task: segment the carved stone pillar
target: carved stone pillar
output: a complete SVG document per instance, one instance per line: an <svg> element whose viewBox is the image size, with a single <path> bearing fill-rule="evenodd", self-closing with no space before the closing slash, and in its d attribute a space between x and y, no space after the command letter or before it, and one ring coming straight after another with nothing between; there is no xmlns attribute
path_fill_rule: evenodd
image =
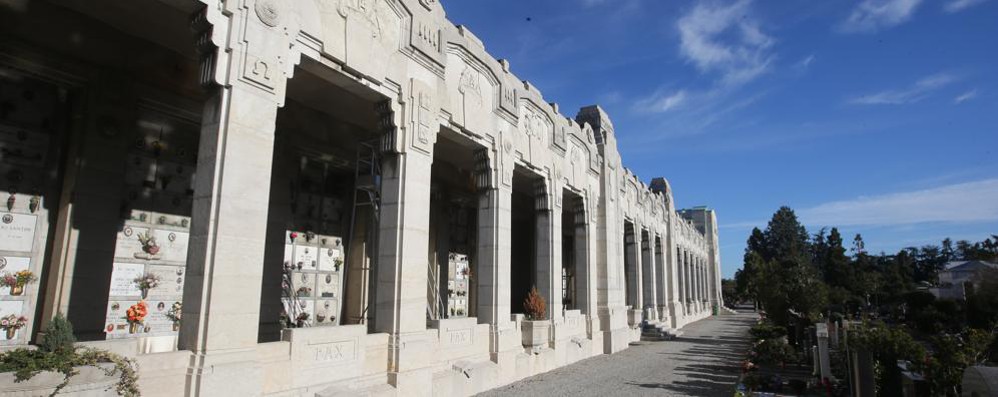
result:
<svg viewBox="0 0 998 397"><path fill-rule="evenodd" d="M547 301L548 318L553 319L561 315L562 304L561 299L561 266L558 260L561 252L556 252L555 247L560 247L560 229L561 217L554 214L553 195L546 180L540 179L534 183L536 222L536 255L535 259L537 287L539 292Z"/></svg>
<svg viewBox="0 0 998 397"><path fill-rule="evenodd" d="M643 308L646 320L653 321L658 319L657 301L658 301L656 265L654 255L654 250L651 233L645 231L641 233L641 252L643 289Z"/></svg>
<svg viewBox="0 0 998 397"><path fill-rule="evenodd" d="M274 131L279 99L241 82L236 82L227 87L216 88L205 106L200 137L193 202L190 241L184 291L183 319L178 344L180 349L191 350L194 354L188 374L188 395L258 394L261 389L262 372L256 360L256 352L268 213L274 142Z"/></svg>

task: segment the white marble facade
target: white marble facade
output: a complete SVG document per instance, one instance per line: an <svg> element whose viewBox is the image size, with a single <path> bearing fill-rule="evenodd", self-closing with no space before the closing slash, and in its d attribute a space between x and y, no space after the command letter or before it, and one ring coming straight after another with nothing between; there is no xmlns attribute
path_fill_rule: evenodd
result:
<svg viewBox="0 0 998 397"><path fill-rule="evenodd" d="M494 59L468 28L451 24L437 0L190 0L196 41L201 82L204 87L186 269L183 282L183 315L176 351L146 354L124 341L104 345L136 356L141 366L141 384L145 395L471 395L595 355L617 353L641 337L642 325L672 331L710 315L721 299L716 213L706 208L677 211L668 181L657 177L648 186L623 165L611 119L598 105L581 109L574 118L565 116L530 83L513 74L509 62ZM274 210L266 189L274 171L275 132L289 89L302 69L330 86L339 87L376 105L382 176L375 259L367 300L371 308L368 323L285 330L279 341L260 341L261 307L268 215ZM428 319L427 254L432 227L429 211L435 150L443 133L467 143L474 157L477 221L473 245L476 273L469 317ZM535 273L530 276L549 303L548 344L525 350L521 333L524 317L510 305L513 286L514 174L530 176L536 201ZM567 228L573 229L574 295L570 309L562 305L562 239ZM44 316L72 308L58 290L49 290ZM314 107L339 106L321 102L321 93L310 92ZM168 8L183 1L145 0ZM73 271L61 263L56 275Z"/></svg>

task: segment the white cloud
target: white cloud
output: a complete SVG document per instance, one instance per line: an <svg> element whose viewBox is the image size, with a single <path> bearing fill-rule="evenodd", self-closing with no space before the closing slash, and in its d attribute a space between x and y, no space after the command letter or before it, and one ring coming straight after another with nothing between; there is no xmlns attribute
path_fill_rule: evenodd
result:
<svg viewBox="0 0 998 397"><path fill-rule="evenodd" d="M909 20L920 4L922 0L862 0L852 11L849 16L839 27L842 32L849 33L874 32L884 28L893 27Z"/></svg>
<svg viewBox="0 0 998 397"><path fill-rule="evenodd" d="M973 89L958 96L954 98L954 103L959 104L960 104L968 100L975 98L977 95L977 90Z"/></svg>
<svg viewBox="0 0 998 397"><path fill-rule="evenodd" d="M987 0L952 0L943 5L946 12L955 13L982 3Z"/></svg>
<svg viewBox="0 0 998 397"><path fill-rule="evenodd" d="M700 3L677 21L677 28L680 34L680 54L695 65L703 73L718 73L722 84L737 85L745 83L754 79L767 71L775 57L769 52L775 41L760 29L757 21L750 16L751 0L740 0L727 5Z"/></svg>
<svg viewBox="0 0 998 397"><path fill-rule="evenodd" d="M687 94L685 90L680 90L670 94L659 92L647 98L640 100L636 105L636 109L640 111L658 113L670 111L679 106L686 100Z"/></svg>
<svg viewBox="0 0 998 397"><path fill-rule="evenodd" d="M863 105L897 105L917 102L923 99L931 92L946 86L958 79L954 76L947 73L940 73L924 77L911 86L903 89L887 90L870 94L863 95L849 100L849 103Z"/></svg>
<svg viewBox="0 0 998 397"><path fill-rule="evenodd" d="M998 179L987 179L979 181L955 184L930 189L865 197L823 204L797 212L806 225L867 226L880 226L903 225L930 222L968 223L998 221Z"/></svg>
<svg viewBox="0 0 998 397"><path fill-rule="evenodd" d="M811 54L796 63L796 67L801 70L808 69L811 63L815 60L815 55Z"/></svg>
<svg viewBox="0 0 998 397"><path fill-rule="evenodd" d="M710 80L708 87L675 89L659 89L648 97L638 100L634 105L634 110L643 113L675 113L680 108L682 115L694 117L696 123L684 123L686 130L690 131L702 128L691 124L711 123L702 116L708 109L714 111L723 106L739 88L769 71L776 57L771 51L775 40L760 29L760 23L751 16L752 0L738 0L732 3L699 3L676 21L680 40L679 51L682 58L693 64L700 73Z"/></svg>

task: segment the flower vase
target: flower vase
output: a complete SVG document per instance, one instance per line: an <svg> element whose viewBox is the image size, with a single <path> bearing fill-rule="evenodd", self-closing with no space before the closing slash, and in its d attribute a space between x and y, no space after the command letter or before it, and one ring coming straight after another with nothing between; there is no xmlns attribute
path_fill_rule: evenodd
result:
<svg viewBox="0 0 998 397"><path fill-rule="evenodd" d="M10 287L10 295L13 296L20 296L22 295L24 290L24 286L23 285L19 286L15 285Z"/></svg>
<svg viewBox="0 0 998 397"><path fill-rule="evenodd" d="M147 298L148 296L149 289L147 288L142 288L141 291L141 297L143 300Z"/></svg>
<svg viewBox="0 0 998 397"><path fill-rule="evenodd" d="M134 334L138 332L139 328L139 323L135 322L130 322L129 325L129 334Z"/></svg>
<svg viewBox="0 0 998 397"><path fill-rule="evenodd" d="M172 330L175 331L179 331L180 327L180 324L176 322L174 322L172 326Z"/></svg>
<svg viewBox="0 0 998 397"><path fill-rule="evenodd" d="M13 328L7 328L5 334L7 340L11 340L14 339L17 330Z"/></svg>

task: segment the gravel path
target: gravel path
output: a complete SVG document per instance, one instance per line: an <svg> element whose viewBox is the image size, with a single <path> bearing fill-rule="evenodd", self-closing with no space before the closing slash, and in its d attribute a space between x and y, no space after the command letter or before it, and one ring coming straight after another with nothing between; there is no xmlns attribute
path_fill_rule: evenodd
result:
<svg viewBox="0 0 998 397"><path fill-rule="evenodd" d="M686 326L682 337L673 341L651 342L634 342L628 349L615 354L598 356L483 393L480 396L569 396L573 397L625 395L686 396L732 396L739 372L739 365L749 346L747 331L758 316L749 309L742 309L739 314L712 317Z"/></svg>

